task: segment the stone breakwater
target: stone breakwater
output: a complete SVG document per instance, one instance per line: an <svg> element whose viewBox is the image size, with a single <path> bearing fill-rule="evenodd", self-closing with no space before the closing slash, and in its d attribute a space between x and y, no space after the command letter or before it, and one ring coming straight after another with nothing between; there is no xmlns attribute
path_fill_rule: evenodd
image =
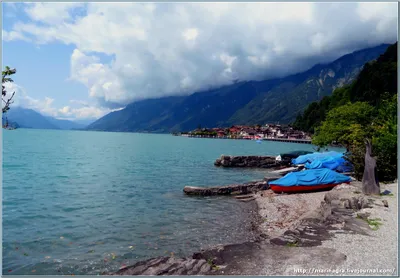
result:
<svg viewBox="0 0 400 278"><path fill-rule="evenodd" d="M265 190L269 188L268 182L275 179L269 179L265 178L264 180L260 181L254 181L246 183L240 184L233 184L224 186L204 187L185 186L183 190L185 194L190 195L210 196L214 195L218 195L241 194L239 195L245 194L254 193L261 190Z"/></svg>
<svg viewBox="0 0 400 278"><path fill-rule="evenodd" d="M274 156L233 156L221 155L221 157L215 161L214 165L216 166L227 167L238 167L261 168L271 168L278 167L283 165L282 162L276 161L276 157Z"/></svg>

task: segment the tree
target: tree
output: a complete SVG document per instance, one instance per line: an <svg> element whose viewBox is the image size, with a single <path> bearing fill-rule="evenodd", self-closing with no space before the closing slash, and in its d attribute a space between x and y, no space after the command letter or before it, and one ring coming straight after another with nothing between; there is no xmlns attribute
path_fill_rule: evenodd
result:
<svg viewBox="0 0 400 278"><path fill-rule="evenodd" d="M329 111L326 119L318 129L313 139L313 144L323 147L336 142L346 147L347 151L346 158L353 164L356 179L361 180L365 171L366 161L366 150L365 140L368 139L371 145L371 153L376 159L377 171L376 175L380 181L393 181L397 175L397 94L381 101L380 107L373 107L365 102L349 103Z"/></svg>
<svg viewBox="0 0 400 278"><path fill-rule="evenodd" d="M335 142L347 148L346 159L351 162L354 168L355 176L356 180L361 180L363 174L365 162L364 156L365 152L364 140L373 138L374 132L374 123L375 113L374 108L367 103L363 102L358 102L354 103L347 103L347 104L333 109L328 112L326 119L316 131L316 135L312 138L312 143L320 147L324 147Z"/></svg>
<svg viewBox="0 0 400 278"><path fill-rule="evenodd" d="M323 147L331 144L334 142L338 143L346 147L347 151L349 151L351 146L358 144L368 138L372 138L373 130L374 108L367 103L363 102L358 102L354 103L347 103L347 104L333 109L328 112L326 119L319 128L316 129L316 133L313 139L313 144Z"/></svg>
<svg viewBox="0 0 400 278"><path fill-rule="evenodd" d="M397 93L390 98L382 100L378 110L378 116L375 122L375 134L372 141L373 153L377 158L378 178L383 181L392 181L396 179L397 175L397 125L398 127L397 118Z"/></svg>
<svg viewBox="0 0 400 278"><path fill-rule="evenodd" d="M16 73L16 69L11 69L7 66L6 66L4 71L2 71L2 100L3 104L2 109L2 113L6 113L10 108L9 106L14 102L12 100L15 94L15 92L12 93L11 97L7 98L9 99L6 98L7 94L7 92L5 88L5 83L10 82L14 82L12 81L14 80L7 76L10 76Z"/></svg>

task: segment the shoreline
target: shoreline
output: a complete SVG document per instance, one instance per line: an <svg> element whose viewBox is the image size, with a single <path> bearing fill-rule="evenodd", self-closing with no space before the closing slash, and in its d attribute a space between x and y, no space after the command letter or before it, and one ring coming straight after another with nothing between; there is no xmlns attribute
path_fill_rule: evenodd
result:
<svg viewBox="0 0 400 278"><path fill-rule="evenodd" d="M329 191L311 193L283 195L272 193L271 189L256 192L252 201L252 209L248 217L254 234L254 240L235 244L221 245L195 253L191 257L181 258L173 258L169 257L149 259L121 269L115 273L104 273L110 275L308 275L312 274L304 270L324 271L320 269L336 269L336 272L322 273L314 273L314 275L358 275L361 273L348 273L353 270L363 268L376 268L373 263L381 268L397 268L396 246L397 238L393 238L397 229L397 219L393 224L393 216L397 216L397 182L381 186L381 191L388 189L395 195L374 197L359 195L360 182L354 182L350 185L340 185ZM374 231L368 224L367 219L360 219L359 215L366 214L384 216L381 230ZM371 253L365 252L366 248L364 243L369 242L371 237L375 239L374 244L382 247L370 246ZM382 205L382 200L386 200L390 203L388 209ZM345 269L346 273L339 273L338 269ZM388 275L397 275L397 270L393 273ZM372 262L372 258L381 258ZM352 248L347 248L352 244Z"/></svg>
<svg viewBox="0 0 400 278"><path fill-rule="evenodd" d="M232 138L227 136L221 137L216 136L196 135L174 135L172 136L177 136L189 138L193 138L212 139L216 139L235 140L243 140L258 141L256 140L265 141L271 141L284 142L293 143L308 144L312 144L312 140L310 139L299 139L279 138L246 138L236 137Z"/></svg>

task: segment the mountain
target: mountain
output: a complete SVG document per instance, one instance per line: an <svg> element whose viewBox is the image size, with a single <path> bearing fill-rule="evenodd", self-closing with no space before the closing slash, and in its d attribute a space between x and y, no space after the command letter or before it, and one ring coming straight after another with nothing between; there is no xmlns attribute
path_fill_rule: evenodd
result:
<svg viewBox="0 0 400 278"><path fill-rule="evenodd" d="M66 130L79 129L83 129L88 125L85 125L78 123L74 121L59 119L54 118L52 117L46 116L45 118L51 123L56 126L60 129Z"/></svg>
<svg viewBox="0 0 400 278"><path fill-rule="evenodd" d="M22 128L27 128L48 129L61 129L55 125L44 116L37 112L33 110L20 107L11 107L11 108L6 115L9 121L15 122Z"/></svg>
<svg viewBox="0 0 400 278"><path fill-rule="evenodd" d="M74 122L80 125L85 127L89 125L95 121L97 120L95 119L83 119L81 120L74 120Z"/></svg>
<svg viewBox="0 0 400 278"><path fill-rule="evenodd" d="M272 122L287 123L291 122L306 108L309 103L320 100L325 96L330 95L334 89L350 83L356 78L362 69L365 63L375 59L387 49L389 45L382 45L377 47L354 52L350 54L343 56L331 63L324 65L317 65L304 73L297 76L297 78L286 78L277 86L268 92L255 98L244 107L236 112L229 120L227 124L252 124Z"/></svg>
<svg viewBox="0 0 400 278"><path fill-rule="evenodd" d="M362 70L356 79L350 84L334 90L331 96L326 96L320 101L309 104L302 114L298 115L293 125L296 129L313 133L316 128L320 126L322 121L325 120L328 111L351 102L355 102L359 101L366 102L374 107L379 107L382 102L393 97L397 92L397 43L389 46L385 52L374 61L366 63Z"/></svg>
<svg viewBox="0 0 400 278"><path fill-rule="evenodd" d="M16 123L19 127L23 128L46 129L82 129L86 126L73 122L74 121L56 119L52 117L45 116L31 109L24 108L20 107L12 107L6 114L7 118L9 122ZM3 119L4 122L4 116Z"/></svg>
<svg viewBox="0 0 400 278"><path fill-rule="evenodd" d="M264 124L268 122L288 123L294 120L304 109L310 103L332 93L335 88L348 84L353 81L362 69L364 64L375 59L387 49L388 45L379 45L379 46L358 51L345 55L331 63L317 65L304 72L286 77L262 81L245 81L222 87L185 96L163 97L163 98L138 101L128 105L125 109L107 114L87 127L88 130L112 131L151 132L172 132L190 130L194 129L200 125L206 127L229 126L235 124Z"/></svg>

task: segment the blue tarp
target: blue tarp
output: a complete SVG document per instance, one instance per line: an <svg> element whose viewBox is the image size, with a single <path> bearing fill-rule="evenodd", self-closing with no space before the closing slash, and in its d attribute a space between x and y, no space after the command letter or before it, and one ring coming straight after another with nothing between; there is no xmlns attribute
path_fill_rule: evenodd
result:
<svg viewBox="0 0 400 278"><path fill-rule="evenodd" d="M317 160L328 157L343 157L343 153L335 152L336 151L331 151L329 152L325 152L319 153L321 152L315 152L310 154L302 155L292 160L292 163L295 164L304 164L307 162L311 163L312 162L315 160Z"/></svg>
<svg viewBox="0 0 400 278"><path fill-rule="evenodd" d="M338 171L339 172L350 172L353 170L353 166L347 161L343 158L344 154L338 152L332 151L330 152L318 153L318 152L310 154L300 156L297 158L292 160L292 164L304 164L307 169L316 169L325 168Z"/></svg>
<svg viewBox="0 0 400 278"><path fill-rule="evenodd" d="M317 169L307 170L296 172L292 172L279 179L272 182L274 185L285 186L313 186L325 184L338 184L352 181L351 178L347 176L325 168L320 168L322 169Z"/></svg>

